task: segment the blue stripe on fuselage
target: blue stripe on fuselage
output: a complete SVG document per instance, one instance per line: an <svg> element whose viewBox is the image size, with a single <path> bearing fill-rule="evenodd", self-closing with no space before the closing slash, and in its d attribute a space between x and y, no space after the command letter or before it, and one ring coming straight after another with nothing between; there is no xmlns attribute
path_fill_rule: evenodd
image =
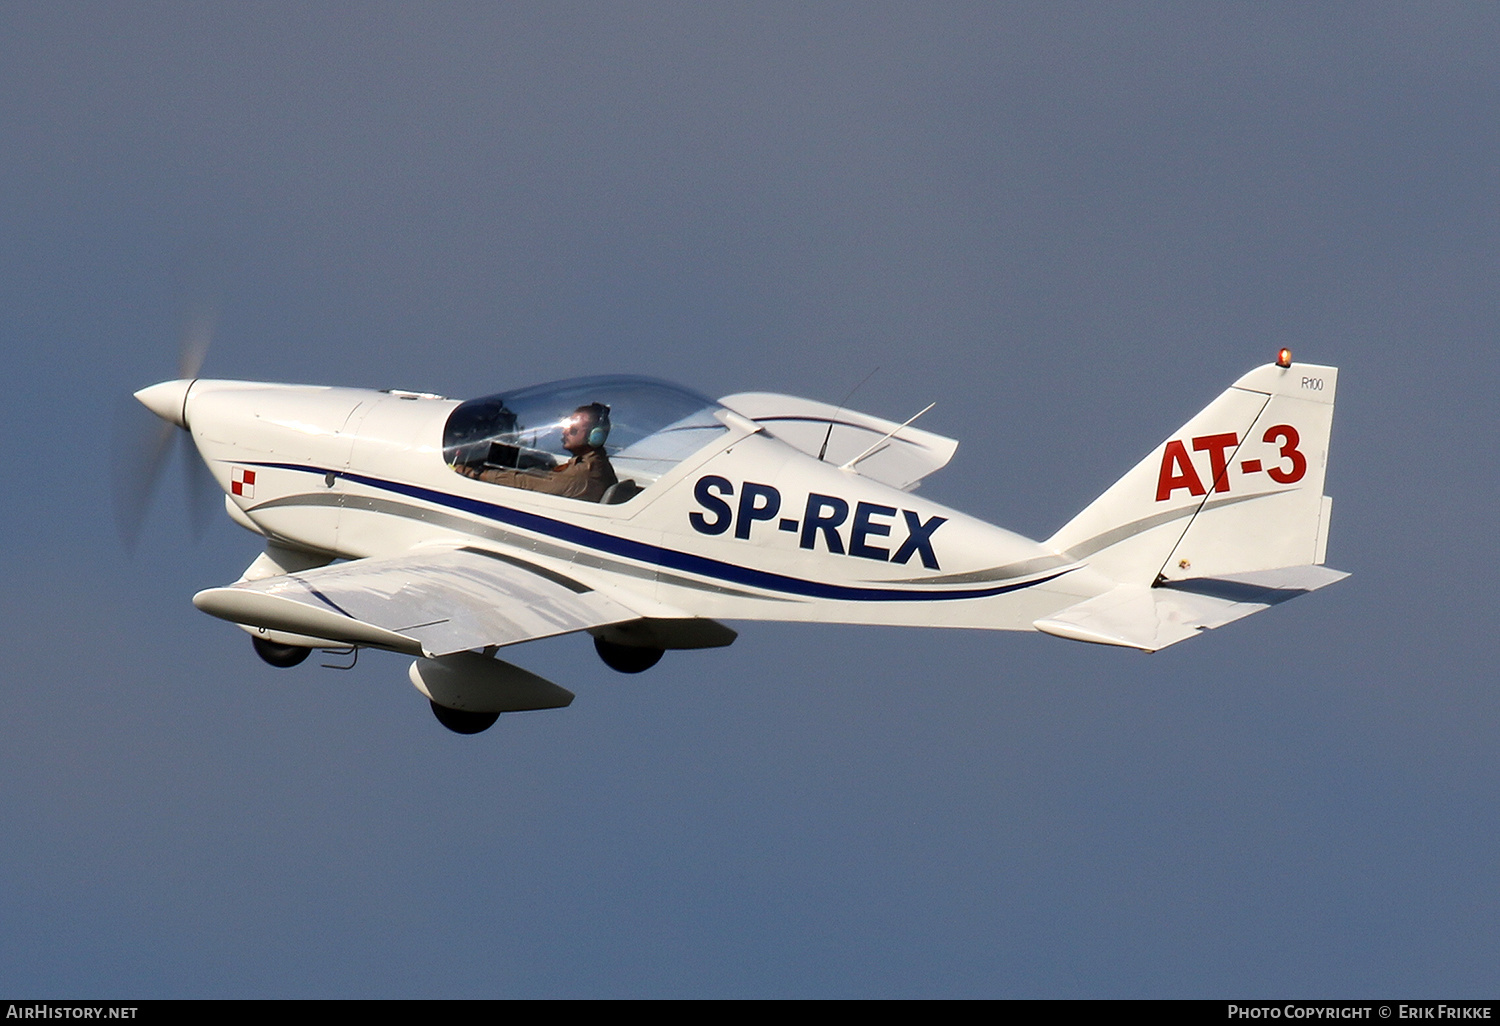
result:
<svg viewBox="0 0 1500 1026"><path fill-rule="evenodd" d="M724 562L719 560L623 538L529 512L424 487L306 465L260 462L245 465L323 475L330 473L364 485L418 499L561 540L577 546L657 566L739 584L811 598L859 601L935 601L985 598L1041 584L1071 572L1072 567L1026 582L960 590L910 589L901 590L833 584L807 580Z"/></svg>

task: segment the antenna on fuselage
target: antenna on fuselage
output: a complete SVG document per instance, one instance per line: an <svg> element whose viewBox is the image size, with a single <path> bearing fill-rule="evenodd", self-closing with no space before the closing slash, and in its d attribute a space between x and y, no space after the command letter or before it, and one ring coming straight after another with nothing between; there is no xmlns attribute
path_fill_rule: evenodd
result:
<svg viewBox="0 0 1500 1026"><path fill-rule="evenodd" d="M874 452L901 430L909 425L936 405L935 401L925 407L906 421L899 425L883 436L858 455L842 465L837 469L847 471L852 470L856 464Z"/></svg>
<svg viewBox="0 0 1500 1026"><path fill-rule="evenodd" d="M817 457L819 461L824 461L834 425L834 421L851 398L881 367L877 365L855 386L845 396L837 408L834 417L830 419L823 443Z"/></svg>

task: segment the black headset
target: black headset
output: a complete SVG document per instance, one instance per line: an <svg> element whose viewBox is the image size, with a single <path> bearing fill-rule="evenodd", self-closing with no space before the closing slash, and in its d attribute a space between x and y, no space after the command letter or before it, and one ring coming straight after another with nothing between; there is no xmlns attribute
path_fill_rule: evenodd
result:
<svg viewBox="0 0 1500 1026"><path fill-rule="evenodd" d="M601 448L607 439L611 429L610 414L610 406L597 402L593 402L579 409L589 411L593 416L594 422L588 433L586 441L591 448Z"/></svg>

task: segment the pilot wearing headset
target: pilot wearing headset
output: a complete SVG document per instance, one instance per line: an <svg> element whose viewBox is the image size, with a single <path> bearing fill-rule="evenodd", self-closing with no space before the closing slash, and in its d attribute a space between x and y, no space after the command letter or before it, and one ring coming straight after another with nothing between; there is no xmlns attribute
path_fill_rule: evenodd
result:
<svg viewBox="0 0 1500 1026"><path fill-rule="evenodd" d="M488 468L481 471L465 466L455 468L466 475L483 481L593 502L601 501L606 491L618 480L603 448L610 430L609 406L595 402L577 408L563 426L562 445L572 455L572 459L559 464L548 471L523 471L495 468Z"/></svg>

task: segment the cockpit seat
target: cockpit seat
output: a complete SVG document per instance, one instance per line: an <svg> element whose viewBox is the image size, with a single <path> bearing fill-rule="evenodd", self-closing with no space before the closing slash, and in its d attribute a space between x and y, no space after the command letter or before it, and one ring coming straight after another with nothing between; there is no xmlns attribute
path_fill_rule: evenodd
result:
<svg viewBox="0 0 1500 1026"><path fill-rule="evenodd" d="M600 501L604 504L621 504L628 501L643 489L631 479L625 478L619 480L605 491Z"/></svg>

